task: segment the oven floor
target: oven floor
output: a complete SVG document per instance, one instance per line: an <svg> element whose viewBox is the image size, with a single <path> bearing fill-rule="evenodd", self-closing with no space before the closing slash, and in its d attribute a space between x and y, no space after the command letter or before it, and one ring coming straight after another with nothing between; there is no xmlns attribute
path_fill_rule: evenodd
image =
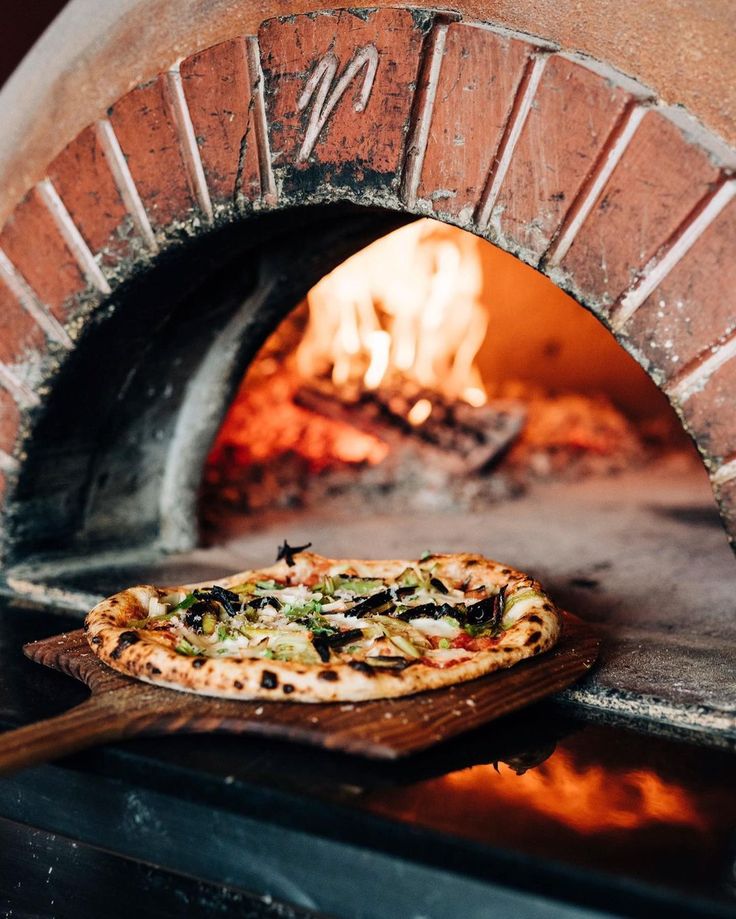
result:
<svg viewBox="0 0 736 919"><path fill-rule="evenodd" d="M146 566L121 566L113 560L52 579L59 591L54 594L83 605L130 584L145 581L176 583L206 579L272 562L277 545L287 538L293 545L312 541L315 551L334 557L417 557L423 551L478 551L527 571L538 577L561 606L599 626L605 637L600 665L588 679L562 696L562 701L589 716L633 720L665 731L695 733L700 741L731 747L736 743L736 561L727 541L703 470L672 461L615 477L539 487L524 497L473 512L392 514L390 508L356 514L353 509L293 510L258 516L234 517L224 521L220 544Z"/></svg>

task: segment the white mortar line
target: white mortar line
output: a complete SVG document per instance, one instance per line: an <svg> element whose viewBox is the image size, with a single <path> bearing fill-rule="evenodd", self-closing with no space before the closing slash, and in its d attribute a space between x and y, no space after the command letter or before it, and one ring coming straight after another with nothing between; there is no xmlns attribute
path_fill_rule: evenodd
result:
<svg viewBox="0 0 736 919"><path fill-rule="evenodd" d="M736 357L736 334L726 342L714 348L711 355L700 363L691 371L669 386L665 387L666 391L671 398L676 399L681 403L685 402L705 385L713 374L729 361Z"/></svg>
<svg viewBox="0 0 736 919"><path fill-rule="evenodd" d="M158 246L148 217L129 169L124 155L111 123L107 119L96 122L96 133L112 175L118 191L138 233L152 251L157 251Z"/></svg>
<svg viewBox="0 0 736 919"><path fill-rule="evenodd" d="M711 476L711 480L713 484L719 486L728 483L736 478L736 459L735 459L721 465Z"/></svg>
<svg viewBox="0 0 736 919"><path fill-rule="evenodd" d="M192 187L199 206L208 221L213 222L213 209L199 150L180 74L180 62L177 62L166 75L168 101L173 115L180 147Z"/></svg>
<svg viewBox="0 0 736 919"><path fill-rule="evenodd" d="M526 81L520 103L512 115L513 121L501 140L502 147L501 156L494 169L492 182L479 211L477 222L480 229L487 229L499 193L514 154L517 143L531 109L548 57L536 55L527 63L521 86Z"/></svg>
<svg viewBox="0 0 736 919"><path fill-rule="evenodd" d="M732 180L722 185L704 208L683 230L678 237L658 261L654 260L645 268L642 277L624 296L612 322L613 331L620 331L637 310L693 246L727 205L736 195L736 181Z"/></svg>
<svg viewBox="0 0 736 919"><path fill-rule="evenodd" d="M20 379L16 375L8 366L0 362L0 385L4 387L14 398L19 405L26 407L36 406L40 404L40 399L38 395Z"/></svg>
<svg viewBox="0 0 736 919"><path fill-rule="evenodd" d="M0 471L8 473L12 473L18 470L19 466L18 461L4 450L0 449Z"/></svg>
<svg viewBox="0 0 736 919"><path fill-rule="evenodd" d="M61 323L49 312L42 306L32 289L18 271L4 252L0 249L0 277L22 307L41 328L48 338L70 350L74 347L71 339Z"/></svg>
<svg viewBox="0 0 736 919"><path fill-rule="evenodd" d="M272 205L277 204L278 196L273 172L264 94L264 76L261 65L258 39L254 36L246 36L246 55L253 108L254 128L257 149L261 192L261 196L265 203Z"/></svg>
<svg viewBox="0 0 736 919"><path fill-rule="evenodd" d="M637 104L629 110L624 124L616 140L610 147L603 161L599 165L597 173L587 192L564 231L552 246L547 262L548 267L557 266L564 259L581 227L591 212L602 190L630 143L648 109Z"/></svg>
<svg viewBox="0 0 736 919"><path fill-rule="evenodd" d="M63 238L89 284L95 287L104 294L112 293L110 287L99 266L50 179L46 178L37 184L39 194L57 226Z"/></svg>
<svg viewBox="0 0 736 919"><path fill-rule="evenodd" d="M403 179L403 197L409 208L415 205L428 142L442 62L444 54L449 23L439 23L433 29L427 52L430 58L426 84L418 86L417 92L424 94L420 101L421 109L411 135L406 161L406 169Z"/></svg>

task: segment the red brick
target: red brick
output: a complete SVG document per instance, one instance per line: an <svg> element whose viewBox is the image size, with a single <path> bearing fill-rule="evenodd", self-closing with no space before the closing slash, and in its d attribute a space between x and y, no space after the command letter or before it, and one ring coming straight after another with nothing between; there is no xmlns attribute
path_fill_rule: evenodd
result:
<svg viewBox="0 0 736 919"><path fill-rule="evenodd" d="M33 189L15 209L0 235L0 246L40 299L61 322L66 321L71 299L86 289L86 281L76 261L64 242L53 219L41 199L37 190Z"/></svg>
<svg viewBox="0 0 736 919"><path fill-rule="evenodd" d="M496 202L502 234L511 238L529 253L541 257L546 250L614 126L631 98L630 94L604 77L578 62L554 54L547 62L532 106L520 135L503 185Z"/></svg>
<svg viewBox="0 0 736 919"><path fill-rule="evenodd" d="M184 219L196 205L179 142L178 135L168 101L164 75L135 89L116 102L109 112L109 117L153 229L163 229L176 219Z"/></svg>
<svg viewBox="0 0 736 919"><path fill-rule="evenodd" d="M260 182L257 147L251 105L251 83L247 61L245 39L238 38L205 50L183 61L180 68L183 86L209 191L213 201L232 201L235 195L241 144L245 141L242 187L246 197L251 200L260 196Z"/></svg>
<svg viewBox="0 0 736 919"><path fill-rule="evenodd" d="M435 213L459 216L464 210L468 219L472 216L468 211L478 204L528 59L534 49L532 45L476 25L452 24L448 28L421 177L417 194L419 199L432 200Z"/></svg>
<svg viewBox="0 0 736 919"><path fill-rule="evenodd" d="M131 254L130 233L130 218L110 171L94 126L90 126L65 148L49 167L48 175L92 253L96 255L104 251L103 264L113 267L120 259Z"/></svg>
<svg viewBox="0 0 736 919"><path fill-rule="evenodd" d="M715 487L715 493L720 509L724 524L732 542L736 545L736 478L721 485Z"/></svg>
<svg viewBox="0 0 736 919"><path fill-rule="evenodd" d="M30 351L39 351L45 347L45 336L42 330L32 317L18 302L6 285L0 279L0 361L9 365L22 361L25 355Z"/></svg>
<svg viewBox="0 0 736 919"><path fill-rule="evenodd" d="M687 425L701 449L715 462L722 462L736 453L736 357L726 363L712 376L704 387L685 401L682 408Z"/></svg>
<svg viewBox="0 0 736 919"><path fill-rule="evenodd" d="M634 314L626 327L626 332L637 347L668 379L701 354L714 342L736 329L736 313L732 295L736 287L736 201L732 201Z"/></svg>
<svg viewBox="0 0 736 919"><path fill-rule="evenodd" d="M4 389L0 387L0 449L11 455L16 440L20 423L20 412L14 398Z"/></svg>
<svg viewBox="0 0 736 919"><path fill-rule="evenodd" d="M408 10L383 9L358 15L345 11L299 15L286 20L273 19L262 24L259 35L266 90L266 102L273 165L275 169L284 169L284 187L306 192L311 186L328 183L334 187L362 183L378 186L397 186L418 72L423 33ZM298 111L298 101L314 69L332 53L337 61L337 74L329 86L333 89L356 53L370 45L378 53L378 64L372 88L364 112L355 112L354 103L364 83L366 68L361 69L337 102L305 163L297 160L315 104L318 87L305 111ZM315 166L322 167L315 176Z"/></svg>
<svg viewBox="0 0 736 919"><path fill-rule="evenodd" d="M681 130L661 112L648 112L580 230L561 266L570 273L579 294L603 304L613 303L636 279L638 271L645 266L717 180L719 173L704 150L688 140Z"/></svg>

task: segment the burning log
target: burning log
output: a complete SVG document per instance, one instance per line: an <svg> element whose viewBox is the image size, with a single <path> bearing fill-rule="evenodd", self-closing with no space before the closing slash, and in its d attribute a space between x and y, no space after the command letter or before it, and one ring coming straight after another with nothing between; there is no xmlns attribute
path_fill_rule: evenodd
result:
<svg viewBox="0 0 736 919"><path fill-rule="evenodd" d="M373 435L393 446L410 441L416 441L438 466L458 474L469 475L487 470L519 436L523 428L526 414L522 404L506 401L475 407L462 402L450 402L440 394L394 383L371 390L324 389L315 385L303 386L294 394L297 405L333 420L349 424Z"/></svg>

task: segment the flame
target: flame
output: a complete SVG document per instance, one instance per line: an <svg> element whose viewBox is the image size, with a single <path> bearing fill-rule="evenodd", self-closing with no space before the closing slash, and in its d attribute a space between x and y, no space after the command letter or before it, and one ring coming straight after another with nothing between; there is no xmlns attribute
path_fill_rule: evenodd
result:
<svg viewBox="0 0 736 919"><path fill-rule="evenodd" d="M475 360L487 332L487 313L482 302L483 273L478 241L468 234L439 226L431 220L420 220L382 238L344 262L323 279L308 293L309 324L297 351L297 366L302 377L313 378L329 375L337 387L360 382L371 391L395 375L452 400L461 399L478 408L486 402L485 389Z"/></svg>
<svg viewBox="0 0 736 919"><path fill-rule="evenodd" d="M658 824L687 826L699 831L707 827L706 817L686 789L647 770L608 769L595 765L584 768L577 765L568 751L559 748L546 762L518 776L510 766L479 765L446 775L419 786L416 799L403 799L408 816L421 821L428 808L428 800L453 801L452 820L466 813L471 822L486 826L498 817L498 808L515 807L533 811L584 834L620 830L628 830Z"/></svg>

